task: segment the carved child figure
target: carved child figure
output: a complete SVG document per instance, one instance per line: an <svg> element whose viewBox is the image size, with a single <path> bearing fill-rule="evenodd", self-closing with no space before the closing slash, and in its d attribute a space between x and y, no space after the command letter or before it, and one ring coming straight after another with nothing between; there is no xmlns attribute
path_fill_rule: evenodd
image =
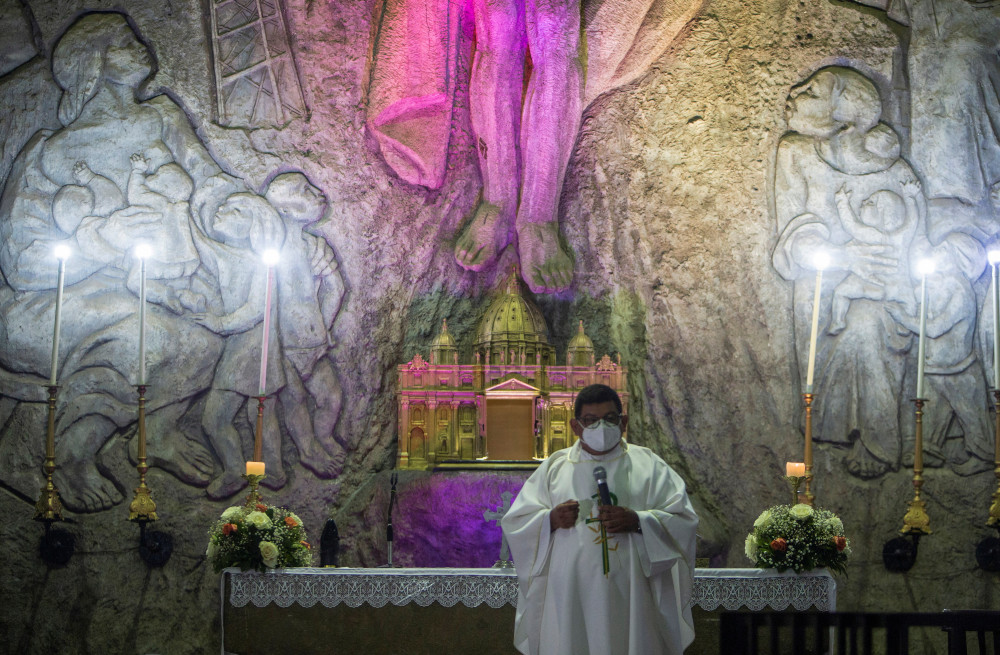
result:
<svg viewBox="0 0 1000 655"><path fill-rule="evenodd" d="M851 205L851 193L845 188L839 189L834 195L841 223L854 242L870 245L884 245L883 255L896 259L901 263L895 273L886 272L882 276L883 285L875 284L853 273L849 275L835 287L832 303L829 334L836 335L844 330L851 301L856 299L887 300L901 303L911 312L914 300L907 262L909 248L917 229L919 221L919 206L914 199L919 192L919 183L914 181L904 185L905 200L894 192L887 190L875 191L862 202L858 216Z"/></svg>
<svg viewBox="0 0 1000 655"><path fill-rule="evenodd" d="M133 154L130 159L132 166L127 188L128 207L113 213L98 231L105 241L121 252L127 252L141 242L147 243L152 251L146 262L147 296L151 302L165 306L179 314L185 309L193 311L205 311L206 298L190 290L190 278L201 263L191 235L189 202L193 189L193 182L189 175L176 163L165 163L147 176L148 160L140 154ZM139 269L137 261L131 266L128 276L128 289L138 293Z"/></svg>
<svg viewBox="0 0 1000 655"><path fill-rule="evenodd" d="M931 252L937 271L927 278L934 291L927 296L925 392L931 411L924 412L924 464L931 467L942 466L947 458L956 473L967 475L992 468L992 430L988 419L986 391L987 386L982 365L974 348L977 299L970 280L980 275L984 258L981 245L970 235L953 233ZM907 308L901 303L887 303L887 311L900 325L919 335L919 311ZM961 435L963 448L958 452L946 452L945 443L952 435ZM913 447L904 450L903 463L908 466L913 462Z"/></svg>
<svg viewBox="0 0 1000 655"><path fill-rule="evenodd" d="M265 197L282 218L286 234L281 254L281 270L277 281L279 302L277 318L286 376L286 386L277 393L284 412L285 426L298 450L301 462L321 477L332 477L341 471L345 450L334 438L334 429L341 409L341 386L327 355L333 345L330 332L344 294L344 287L333 251L324 239L305 230L323 217L327 207L326 197L299 171L279 175L272 180L265 191Z"/></svg>

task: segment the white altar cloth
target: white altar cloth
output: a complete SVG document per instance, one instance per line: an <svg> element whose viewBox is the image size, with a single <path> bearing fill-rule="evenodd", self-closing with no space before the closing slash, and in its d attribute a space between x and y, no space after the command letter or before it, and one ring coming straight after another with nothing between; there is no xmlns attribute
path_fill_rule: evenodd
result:
<svg viewBox="0 0 1000 655"><path fill-rule="evenodd" d="M233 607L265 607L272 604L285 608L295 604L308 608L318 603L326 607L335 607L342 604L355 608L365 604L378 608L389 604L401 606L413 603L423 607L436 603L448 608L460 603L470 608L484 604L496 609L505 605L516 606L517 582L515 569L388 568L298 568L262 573L226 569L221 577L222 603L226 603L225 592L226 577L231 581L228 603ZM836 581L825 568L800 574L759 569L696 569L691 604L707 611L747 609L753 611L815 608L821 611L836 611Z"/></svg>

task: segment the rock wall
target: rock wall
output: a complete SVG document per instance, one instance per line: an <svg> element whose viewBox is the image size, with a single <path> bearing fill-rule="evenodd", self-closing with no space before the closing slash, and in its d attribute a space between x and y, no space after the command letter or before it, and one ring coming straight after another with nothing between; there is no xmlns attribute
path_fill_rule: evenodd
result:
<svg viewBox="0 0 1000 655"><path fill-rule="evenodd" d="M202 652L218 641L217 579L205 562L206 528L240 494L237 473L251 451L266 273L257 258L265 244L280 246L264 452L271 501L294 508L316 541L329 514L341 525L344 565L373 565L384 558L380 511L395 452L395 366L426 350L443 318L466 352L490 293L513 264L535 261L516 225L494 240L495 255L474 263L461 247L482 206L483 128L471 116L474 20L461 12L454 27L453 86L437 186L406 182L369 122L382 2L284 0L259 16L235 2L6 2L0 3L0 26L19 36L0 45L0 134L2 138L0 373L0 541L9 555L0 575L9 603L1 621L8 652ZM570 258L571 283L534 282L538 300L560 353L583 318L598 353L619 352L630 372L631 440L655 448L686 477L703 517L701 554L721 566L747 566L742 541L759 511L788 497L782 463L802 459L802 409L815 272L811 253L822 245L835 260L824 276L816 376L815 492L819 503L842 516L855 554L837 600L840 609L915 610L999 606L1000 581L974 562L992 492L992 330L985 250L998 233L998 43L1000 7L987 0L923 1L715 0L695 7L634 81L606 77L607 93L584 101L578 133L565 165L555 233L541 242ZM138 330L134 243L145 238L164 244L151 259L148 347L150 489L176 550L164 568L148 570L138 556L138 527L125 519L135 484L135 418ZM77 250L68 262L60 346L55 478L77 551L66 567L48 569L36 554L43 526L31 520L42 474L56 268L50 246L66 240ZM919 284L915 260L936 256L939 272L929 277L925 498L933 534L921 540L917 564L904 575L883 568L882 545L897 534L910 497Z"/></svg>

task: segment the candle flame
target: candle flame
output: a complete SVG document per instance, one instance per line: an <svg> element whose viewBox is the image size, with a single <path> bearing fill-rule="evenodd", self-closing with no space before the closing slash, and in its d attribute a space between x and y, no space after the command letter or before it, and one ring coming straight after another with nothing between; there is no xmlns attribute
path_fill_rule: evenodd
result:
<svg viewBox="0 0 1000 655"><path fill-rule="evenodd" d="M830 265L831 261L830 255L824 251L820 251L815 254L814 259L814 263L815 269L821 271L826 269Z"/></svg>
<svg viewBox="0 0 1000 655"><path fill-rule="evenodd" d="M266 249L262 254L262 259L266 266L275 266L279 262L280 258L279 252L274 249Z"/></svg>
<svg viewBox="0 0 1000 655"><path fill-rule="evenodd" d="M929 275L935 272L935 264L934 260L930 259L923 259L918 262L918 272L922 275Z"/></svg>
<svg viewBox="0 0 1000 655"><path fill-rule="evenodd" d="M997 265L1000 261L1000 250L996 249L990 250L987 254L989 263L992 265Z"/></svg>
<svg viewBox="0 0 1000 655"><path fill-rule="evenodd" d="M54 254L56 258L63 260L67 259L71 254L71 250L69 246L65 244L60 244L54 247Z"/></svg>
<svg viewBox="0 0 1000 655"><path fill-rule="evenodd" d="M152 255L152 250L150 246L146 243L139 243L135 248L135 255L141 259L145 259Z"/></svg>

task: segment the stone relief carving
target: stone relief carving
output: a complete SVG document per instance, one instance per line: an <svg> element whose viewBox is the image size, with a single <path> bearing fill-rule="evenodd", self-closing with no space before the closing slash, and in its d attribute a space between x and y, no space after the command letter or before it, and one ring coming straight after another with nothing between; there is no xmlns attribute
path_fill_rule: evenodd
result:
<svg viewBox="0 0 1000 655"><path fill-rule="evenodd" d="M802 372L807 364L815 274L813 257L823 250L833 259L832 269L824 274L820 310L822 331L817 345L815 390L818 396L814 428L818 440L851 445L845 464L849 472L861 478L873 478L908 462L902 451L903 417L909 410L904 401L913 395L919 281L912 272L915 260L929 256L938 263L928 307L925 425L929 424L926 466L945 464L944 442L958 427L963 446L947 460L958 472L969 473L989 466L988 427L986 423L986 386L981 362L974 348L977 305L972 283L984 270L984 250L978 241L962 231L943 231L932 241L926 231L927 203L915 172L901 156L898 135L881 120L881 100L875 84L854 69L835 66L821 69L790 91L786 107L789 131L778 143L773 191L779 237L771 259L780 276L794 282L795 343Z"/></svg>
<svg viewBox="0 0 1000 655"><path fill-rule="evenodd" d="M703 0L643 0L535 2L520 0L472 0L467 16L461 6L449 0L386 0L376 37L367 122L377 139L386 162L406 181L434 188L443 184L455 87L456 62L461 21L473 21L476 43L469 90L470 111L483 185L479 204L455 243L456 262L468 270L479 271L493 264L515 237L523 276L534 293L565 290L572 280L573 260L560 243L558 207L565 174L585 109L600 95L639 77L702 7ZM530 76L525 70L530 52Z"/></svg>
<svg viewBox="0 0 1000 655"><path fill-rule="evenodd" d="M0 329L6 346L0 353L0 376L12 396L21 402L38 401L38 386L48 377L56 281L52 245L69 241L75 252L67 267L59 361L60 398L56 431L58 463L56 482L66 506L77 511L97 511L122 501L118 486L95 466L96 455L114 434L126 432L135 421L138 320L138 280L132 247L147 240L156 254L148 261L147 360L151 389L147 404L151 462L192 485L207 486L210 497L225 498L240 489L243 457L234 419L257 389L266 271L258 256L265 247L281 248L283 259L276 272L276 328L272 333L268 391L283 407L281 426L272 406L264 441L269 483L276 489L285 483L278 439L287 432L303 464L322 477L332 477L342 468L344 452L332 433L340 412L340 387L328 356L333 345L329 333L345 292L333 252L325 241L306 230L326 213L326 197L301 173L278 174L260 196L220 169L196 134L182 109L166 95L138 101L137 90L150 73L151 54L121 13L101 13L82 16L57 43L51 68L62 93L59 108L60 129L38 131L17 155L0 202L0 267L6 283L0 289ZM34 488L38 471L31 465L23 469L24 483L5 479L10 486ZM5 461L33 461L32 453L4 453ZM184 431L181 425L200 423L201 429ZM187 414L196 414L195 421L180 421Z"/></svg>
<svg viewBox="0 0 1000 655"><path fill-rule="evenodd" d="M291 49L281 0L213 0L211 7L213 58L220 125L239 127L283 126L288 121L305 116L306 108Z"/></svg>
<svg viewBox="0 0 1000 655"><path fill-rule="evenodd" d="M929 208L929 233L935 241L948 232L958 230L973 233L985 241L998 233L998 215L988 196L1000 186L1000 17L1000 3L996 0L854 0L886 11L889 18L910 28L906 58L911 130L910 154L914 166L925 182Z"/></svg>

